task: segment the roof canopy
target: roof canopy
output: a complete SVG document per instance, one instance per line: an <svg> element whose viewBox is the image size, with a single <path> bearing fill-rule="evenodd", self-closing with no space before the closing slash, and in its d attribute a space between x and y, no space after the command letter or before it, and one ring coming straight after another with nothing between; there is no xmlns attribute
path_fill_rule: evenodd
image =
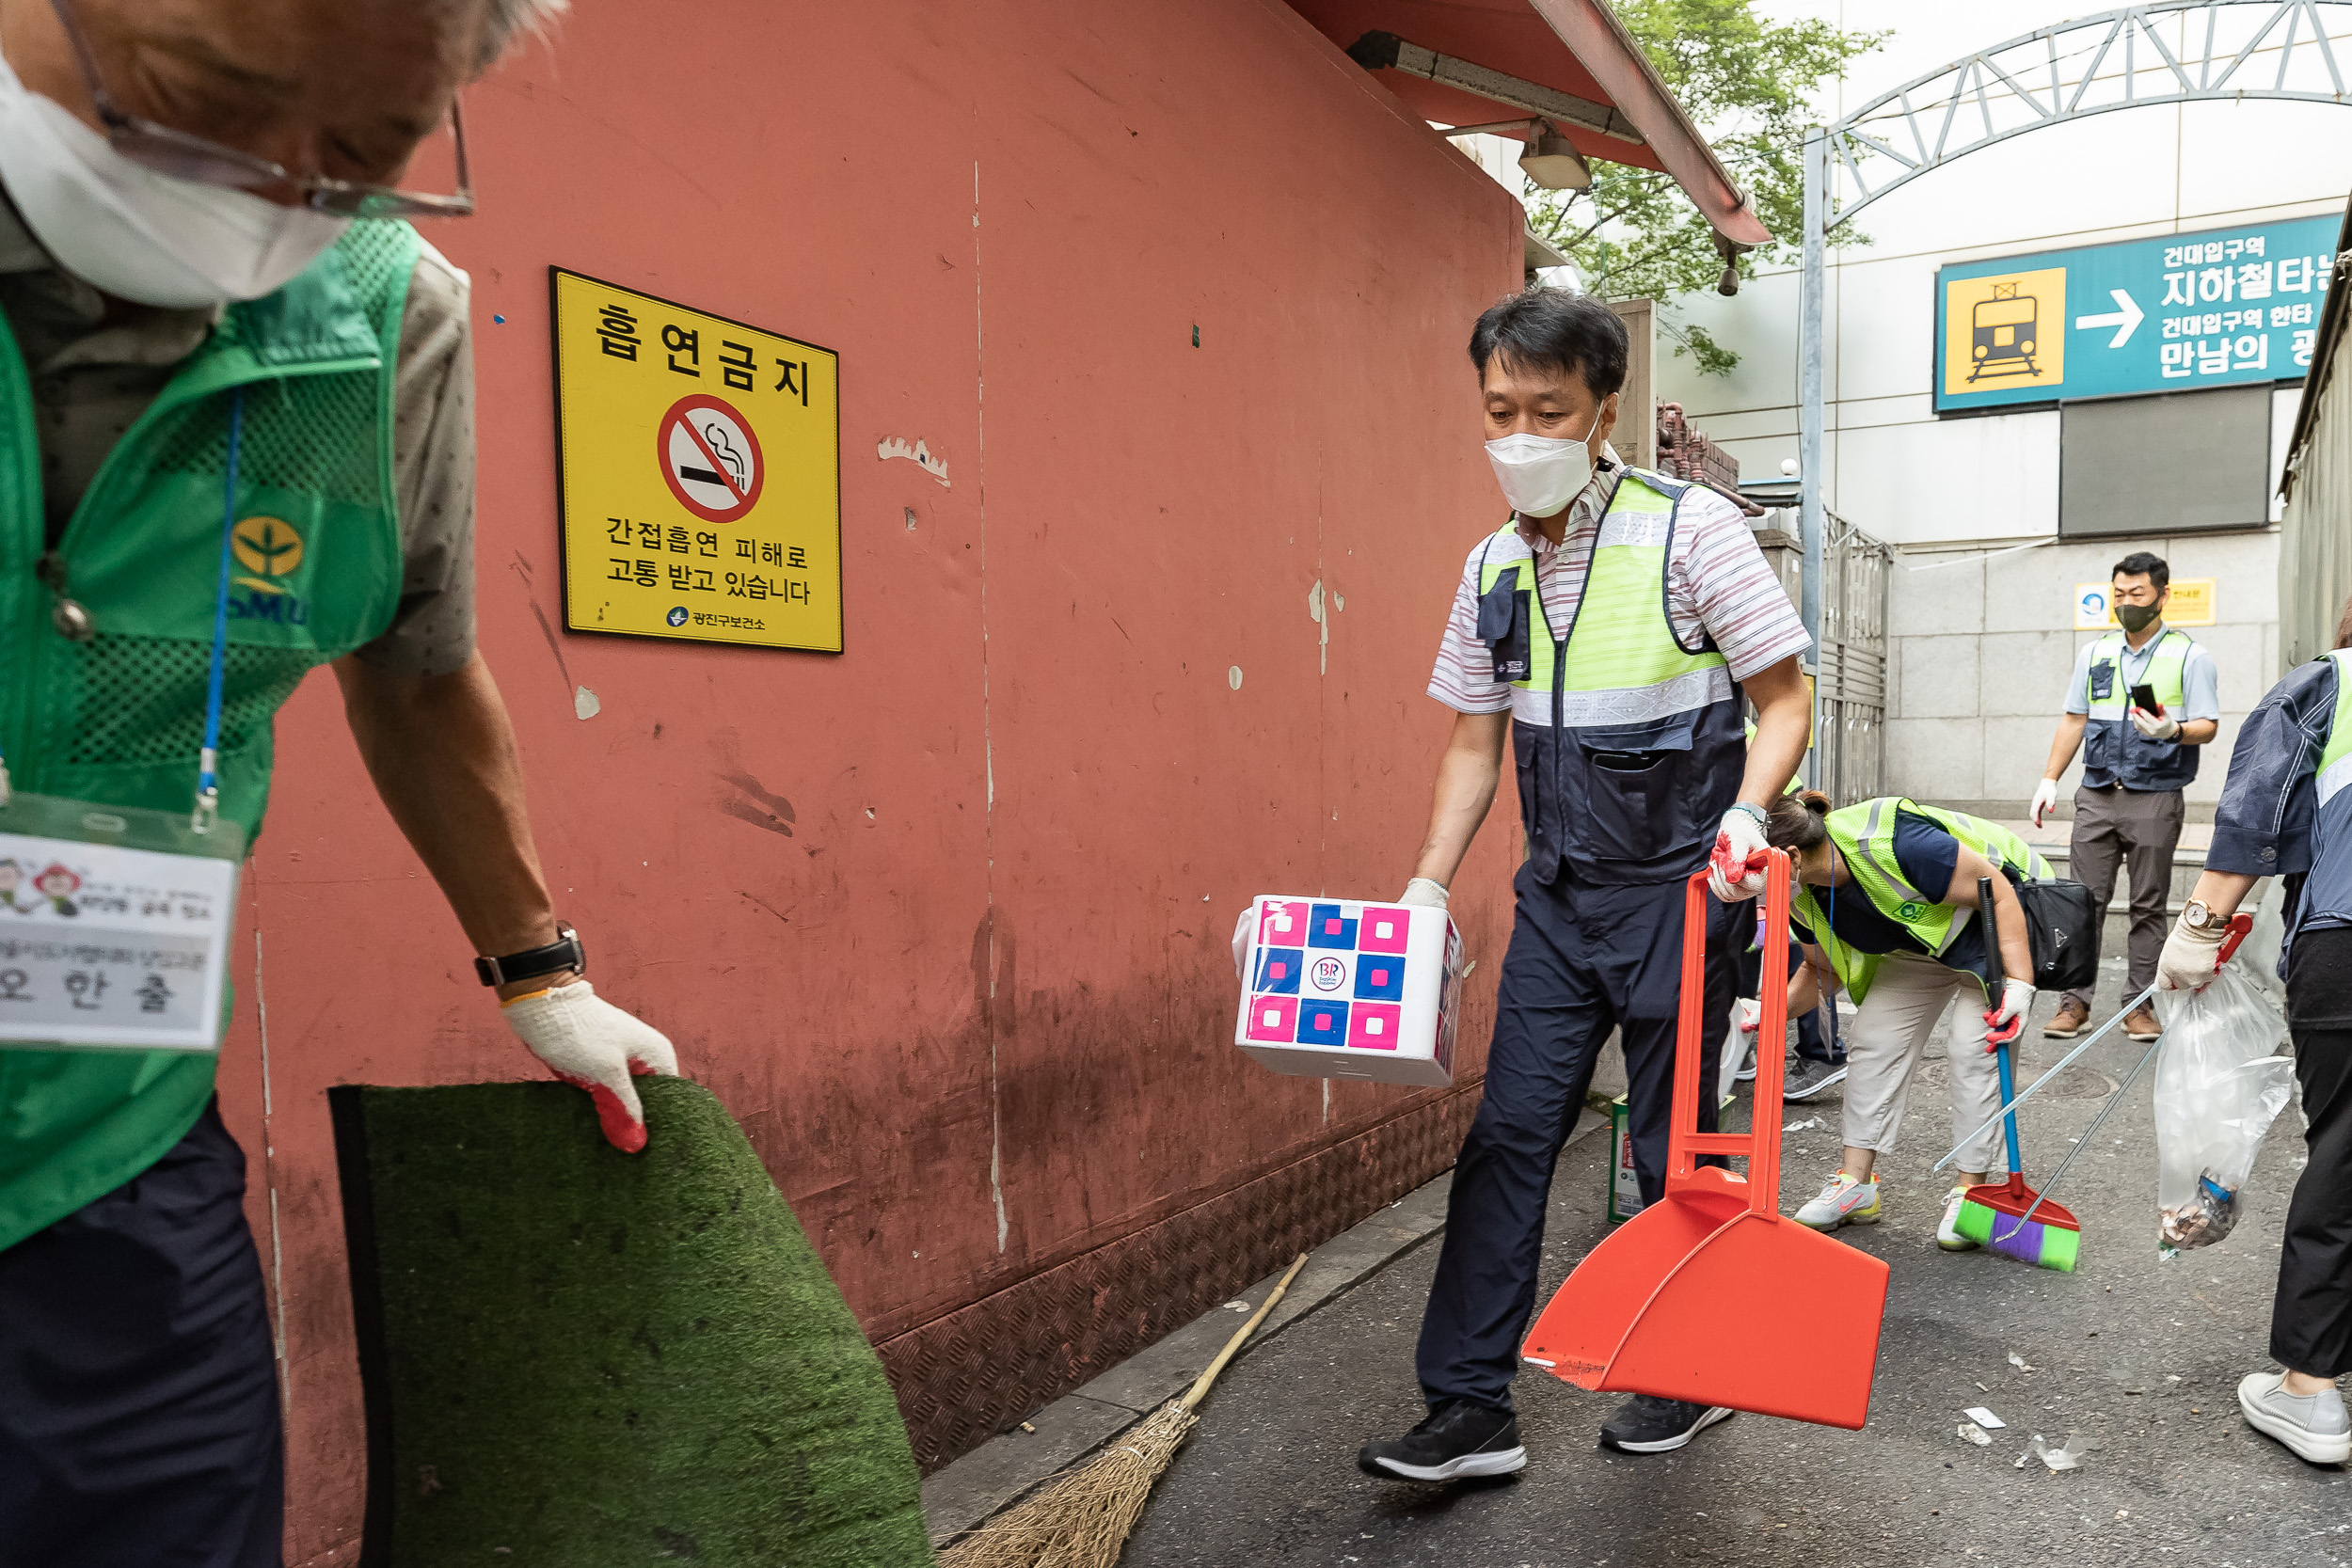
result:
<svg viewBox="0 0 2352 1568"><path fill-rule="evenodd" d="M1773 239L1604 0L1287 0L1293 8L1345 51L1366 42L1359 57L1378 61L1377 78L1417 115L1446 125L1482 125L1517 118L1545 119L1585 155L1669 173L1723 238L1745 247L1771 243ZM1366 35L1391 34L1403 50Z"/></svg>

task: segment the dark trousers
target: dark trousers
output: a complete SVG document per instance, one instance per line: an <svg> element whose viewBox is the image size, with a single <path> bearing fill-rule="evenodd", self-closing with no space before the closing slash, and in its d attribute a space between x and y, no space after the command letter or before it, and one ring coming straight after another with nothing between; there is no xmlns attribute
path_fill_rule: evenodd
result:
<svg viewBox="0 0 2352 1568"><path fill-rule="evenodd" d="M0 1562L10 1568L281 1568L282 1442L273 1343L258 1257L243 1212L245 1157L211 1106L184 1138L140 1177L0 1254Z"/></svg>
<svg viewBox="0 0 2352 1568"><path fill-rule="evenodd" d="M2130 911L2125 997L2135 996L2156 979L2157 963L2169 924L2167 913L2176 848L2184 820L2184 797L2180 791L2137 791L2112 784L2104 788L2077 787L2072 832L2070 875L2090 890L2097 900L2101 941L2120 869L2127 875ZM2065 993L2088 1011L2094 999L2088 989Z"/></svg>
<svg viewBox="0 0 2352 1568"><path fill-rule="evenodd" d="M1559 1153L1581 1111L1598 1053L1613 1027L1619 1029L1628 1070L1629 1124L1641 1190L1646 1202L1660 1201L1667 1160L1685 886L1600 887L1574 884L1567 874L1547 888L1523 864L1516 878L1517 917L1500 978L1498 1011L1481 1104L1453 1173L1445 1234L1419 1342L1417 1371L1430 1406L1461 1397L1507 1410L1521 1343L1533 1311L1549 1192ZM1751 908L1708 899L1708 958L1701 1050L1699 1128L1714 1131L1720 1027L1733 999L1734 945Z"/></svg>
<svg viewBox="0 0 2352 1568"><path fill-rule="evenodd" d="M2296 935L2289 951L2288 1014L2307 1129L2308 1164L2296 1183L2285 1222L2271 1337L2271 1354L2281 1367L2328 1379L2352 1370L2352 1022L2343 1006L2349 985L2342 970L2352 958L2352 931L2327 930Z"/></svg>
<svg viewBox="0 0 2352 1568"><path fill-rule="evenodd" d="M1825 1001L1821 1006L1796 1015L1797 1051L1800 1056L1840 1066L1847 1058L1839 1033L1834 1001ZM1760 949L1752 945L1740 949L1735 959L1737 996L1748 998L1760 997L1762 957ZM1789 942L1789 974L1792 980L1804 964L1802 946L1792 937ZM1826 1033L1821 1025L1824 1015L1830 1021Z"/></svg>

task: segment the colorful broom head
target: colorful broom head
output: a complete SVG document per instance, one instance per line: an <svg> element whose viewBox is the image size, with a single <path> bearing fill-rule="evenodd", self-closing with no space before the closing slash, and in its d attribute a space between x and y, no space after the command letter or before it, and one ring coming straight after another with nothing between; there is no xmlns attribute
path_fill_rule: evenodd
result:
<svg viewBox="0 0 2352 1568"><path fill-rule="evenodd" d="M1977 1185L1968 1190L1954 1223L1958 1233L1990 1250L2036 1266L2068 1272L2075 1270L2079 1248L2079 1224L2070 1212L2055 1202L2043 1201L2031 1221L2019 1224L2038 1196L2014 1173L2005 1182Z"/></svg>

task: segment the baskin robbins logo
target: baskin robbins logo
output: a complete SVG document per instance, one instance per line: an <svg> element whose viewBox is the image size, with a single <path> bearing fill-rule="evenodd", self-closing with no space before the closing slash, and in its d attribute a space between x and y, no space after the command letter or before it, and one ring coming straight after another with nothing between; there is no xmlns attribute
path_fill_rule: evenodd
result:
<svg viewBox="0 0 2352 1568"><path fill-rule="evenodd" d="M1310 969L1309 975L1311 982L1318 990L1327 992L1338 990L1345 981L1346 974L1344 963L1335 957L1327 956L1318 959Z"/></svg>
<svg viewBox="0 0 2352 1568"><path fill-rule="evenodd" d="M246 592L230 596L229 610L231 618L296 626L308 624L308 603L289 581L302 566L306 552L301 535L289 522L274 516L255 515L238 521L231 531L231 556L236 566L244 569L231 578L234 586Z"/></svg>

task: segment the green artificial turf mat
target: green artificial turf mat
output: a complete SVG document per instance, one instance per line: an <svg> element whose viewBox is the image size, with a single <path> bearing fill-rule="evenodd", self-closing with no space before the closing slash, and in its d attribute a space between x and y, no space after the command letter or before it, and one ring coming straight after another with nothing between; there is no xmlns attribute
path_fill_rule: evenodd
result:
<svg viewBox="0 0 2352 1568"><path fill-rule="evenodd" d="M588 1095L557 1083L335 1090L370 1427L369 1568L600 1568L689 1560L716 1568L904 1568L932 1562L910 1447L891 1388L857 1323L740 1130L710 1092L681 1079L640 1079L652 1138L641 1155L621 1155L603 1140Z"/></svg>

